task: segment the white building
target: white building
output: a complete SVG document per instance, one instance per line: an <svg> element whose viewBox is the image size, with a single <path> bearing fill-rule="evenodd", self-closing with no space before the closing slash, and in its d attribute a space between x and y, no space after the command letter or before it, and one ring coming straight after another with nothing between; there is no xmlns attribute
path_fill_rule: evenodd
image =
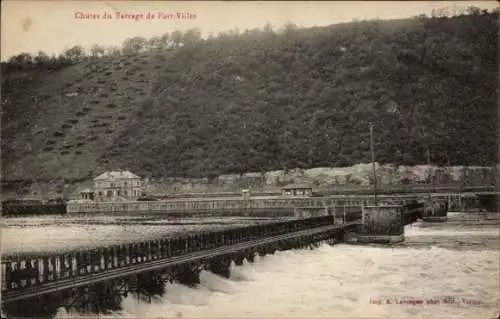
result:
<svg viewBox="0 0 500 319"><path fill-rule="evenodd" d="M134 200L141 196L142 192L142 181L139 176L128 171L112 171L103 173L94 179L94 188L96 200L104 200L102 201L126 199L127 200Z"/></svg>

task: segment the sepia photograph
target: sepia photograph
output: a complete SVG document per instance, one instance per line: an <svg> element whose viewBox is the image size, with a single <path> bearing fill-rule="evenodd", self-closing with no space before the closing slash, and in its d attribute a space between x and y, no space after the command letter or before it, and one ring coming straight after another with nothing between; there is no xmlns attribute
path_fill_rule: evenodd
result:
<svg viewBox="0 0 500 319"><path fill-rule="evenodd" d="M138 1L4 0L1 4L1 103L0 318L180 319L215 318L455 318L500 319L500 119L498 91L500 7L496 1Z"/></svg>

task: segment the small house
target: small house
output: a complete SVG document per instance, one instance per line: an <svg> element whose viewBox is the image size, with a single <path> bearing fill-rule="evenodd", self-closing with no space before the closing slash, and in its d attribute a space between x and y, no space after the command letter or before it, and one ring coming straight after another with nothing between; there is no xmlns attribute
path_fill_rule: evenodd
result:
<svg viewBox="0 0 500 319"><path fill-rule="evenodd" d="M307 184L290 184L283 187L282 188L282 196L312 196L312 186L311 186Z"/></svg>

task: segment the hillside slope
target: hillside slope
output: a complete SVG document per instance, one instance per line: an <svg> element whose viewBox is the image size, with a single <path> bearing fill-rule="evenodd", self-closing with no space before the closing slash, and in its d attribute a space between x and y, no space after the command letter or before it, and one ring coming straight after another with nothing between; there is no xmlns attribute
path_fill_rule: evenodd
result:
<svg viewBox="0 0 500 319"><path fill-rule="evenodd" d="M164 55L137 55L114 58L109 57L91 60L53 72L35 70L30 72L9 74L2 87L4 101L2 123L2 147L3 173L6 179L51 179L55 178L84 179L103 163L102 157L104 153L115 141L118 135L126 128L127 124L151 93L154 80L150 75L163 66Z"/></svg>
<svg viewBox="0 0 500 319"><path fill-rule="evenodd" d="M400 21L376 21L351 23L321 28L297 29L291 25L279 34L265 29L201 40L161 54L153 53L88 61L50 74L11 76L3 86L3 95L9 99L10 107L4 107L2 153L4 176L8 179L39 178L84 178L97 171L119 167L129 169L141 175L209 177L229 173L259 172L281 169L344 166L370 161L368 124L375 124L375 143L378 162L411 165L427 163L427 154L431 162L440 165L490 165L496 162L497 146L496 140L497 120L496 74L498 69L496 13L476 14L451 18L422 18ZM21 91L14 81L26 81ZM79 89L79 96L65 96Z"/></svg>

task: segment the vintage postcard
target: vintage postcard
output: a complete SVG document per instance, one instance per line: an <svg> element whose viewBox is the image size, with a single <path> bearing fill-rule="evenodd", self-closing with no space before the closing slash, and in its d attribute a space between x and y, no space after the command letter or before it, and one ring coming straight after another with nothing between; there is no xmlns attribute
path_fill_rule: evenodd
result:
<svg viewBox="0 0 500 319"><path fill-rule="evenodd" d="M499 318L500 290L499 140L498 83L498 6L496 1L259 1L40 1L3 0L1 22L1 318L493 318Z"/></svg>

